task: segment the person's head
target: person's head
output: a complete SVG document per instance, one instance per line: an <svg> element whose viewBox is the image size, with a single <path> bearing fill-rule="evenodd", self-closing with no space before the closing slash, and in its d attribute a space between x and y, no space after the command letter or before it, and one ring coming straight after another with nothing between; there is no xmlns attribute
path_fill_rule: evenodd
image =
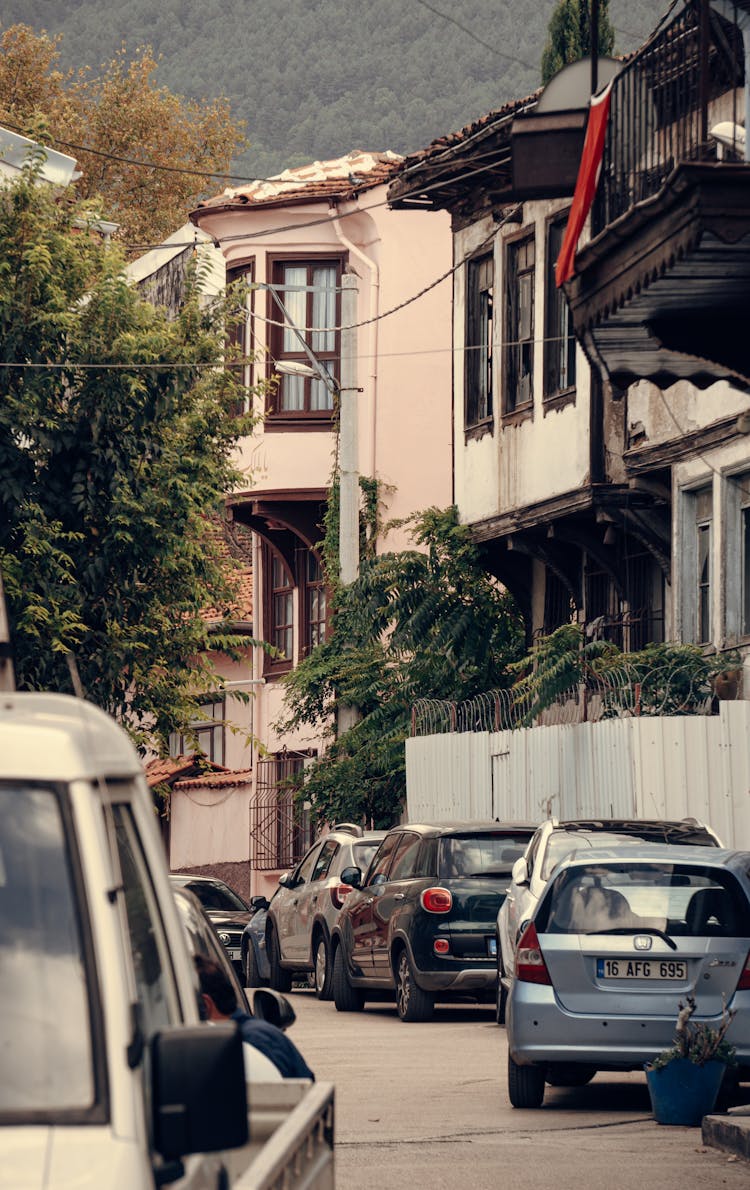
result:
<svg viewBox="0 0 750 1190"><path fill-rule="evenodd" d="M227 1019L238 1007L235 992L227 976L217 963L200 955L195 955L194 962L198 974L202 1001L209 1020Z"/></svg>

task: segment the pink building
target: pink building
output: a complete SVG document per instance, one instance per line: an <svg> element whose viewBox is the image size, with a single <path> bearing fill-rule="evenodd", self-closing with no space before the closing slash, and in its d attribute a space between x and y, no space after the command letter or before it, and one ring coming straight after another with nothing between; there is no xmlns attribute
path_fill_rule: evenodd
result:
<svg viewBox="0 0 750 1190"><path fill-rule="evenodd" d="M219 245L226 261L227 279L247 282L245 348L256 360L247 370L247 383L277 374L276 366L311 363L300 336L334 382L340 379L342 279L347 272L356 274L356 369L358 474L379 481L385 520L397 519L433 505L444 507L452 502L451 380L445 346L451 342L451 234L448 214L393 211L387 206L387 188L403 159L392 153L353 152L343 158L286 171L277 178L224 191L192 211L190 220ZM170 860L173 868L220 869L239 890L261 892L275 886L277 874L290 866L306 843L304 824L293 824L290 800L279 796L279 782L321 751L323 740L313 735L281 736L275 726L282 708L282 678L326 633L327 600L318 551L322 518L335 465L334 385L311 376L282 374L255 432L241 443L239 463L248 476L246 486L228 496L232 538L246 548L253 575L253 634L277 647L276 659L257 648L246 665L227 670L228 688L252 694L248 704L227 700L222 710L245 734L235 734L217 725L221 715L208 707L201 729L211 759L238 776L235 790L225 774L202 783L194 777L175 783L172 794ZM413 545L404 529L390 532L377 545L381 551Z"/></svg>

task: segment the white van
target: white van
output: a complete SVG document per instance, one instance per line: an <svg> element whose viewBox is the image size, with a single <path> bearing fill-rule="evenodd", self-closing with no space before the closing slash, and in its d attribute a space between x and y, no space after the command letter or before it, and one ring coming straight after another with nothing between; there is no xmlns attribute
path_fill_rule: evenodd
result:
<svg viewBox="0 0 750 1190"><path fill-rule="evenodd" d="M197 984L170 887L152 802L137 755L125 733L101 711L86 702L63 695L0 693L0 1187L48 1190L136 1190L169 1184L182 1190L218 1190L229 1183L220 1151L246 1145L249 1136L241 1040L233 1025L208 1027L199 1022Z"/></svg>

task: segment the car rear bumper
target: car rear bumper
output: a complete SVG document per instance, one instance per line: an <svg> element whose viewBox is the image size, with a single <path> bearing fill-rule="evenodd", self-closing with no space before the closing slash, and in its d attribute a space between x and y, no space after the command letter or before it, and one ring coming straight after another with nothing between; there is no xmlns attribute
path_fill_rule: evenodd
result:
<svg viewBox="0 0 750 1190"><path fill-rule="evenodd" d="M416 981L423 990L431 992L456 992L493 991L496 985L497 977L496 965L490 965L483 962L481 966L459 967L436 969L424 969L418 968L415 972Z"/></svg>
<svg viewBox="0 0 750 1190"><path fill-rule="evenodd" d="M605 1016L597 1014L574 1014L562 1008L551 987L515 981L508 1000L506 1026L510 1054L517 1063L523 1065L546 1062L573 1062L593 1065L598 1069L624 1070L640 1068L672 1045L678 1008L676 1002L674 1016L666 1017ZM735 994L733 1006L739 1009L727 1035L727 1040L736 1047L738 1062L745 1067L750 1061L750 993ZM709 1023L717 1025L720 1018L712 1018Z"/></svg>

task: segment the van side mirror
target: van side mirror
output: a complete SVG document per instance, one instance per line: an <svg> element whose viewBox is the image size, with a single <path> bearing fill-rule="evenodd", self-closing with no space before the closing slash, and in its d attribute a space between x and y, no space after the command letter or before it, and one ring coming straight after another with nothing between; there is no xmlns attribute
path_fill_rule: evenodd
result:
<svg viewBox="0 0 750 1190"><path fill-rule="evenodd" d="M296 1019L296 1014L289 1000L284 995L269 988L259 988L254 990L252 999L253 1013L257 1018L272 1024L281 1030L285 1030L291 1026Z"/></svg>
<svg viewBox="0 0 750 1190"><path fill-rule="evenodd" d="M255 895L250 900L249 905L252 912L255 913L263 910L267 910L269 906L269 900L263 895Z"/></svg>
<svg viewBox="0 0 750 1190"><path fill-rule="evenodd" d="M343 884L347 884L358 889L361 887L362 875L361 871L358 867L350 866L343 869L339 878Z"/></svg>
<svg viewBox="0 0 750 1190"><path fill-rule="evenodd" d="M519 886L528 885L530 880L527 862L525 857L521 856L514 862L511 872L511 876L512 882Z"/></svg>
<svg viewBox="0 0 750 1190"><path fill-rule="evenodd" d="M174 1161L191 1154L236 1148L247 1144L249 1135L244 1062L241 1035L233 1023L226 1025L179 1026L161 1029L152 1039L153 1120L155 1147L165 1160Z"/></svg>

